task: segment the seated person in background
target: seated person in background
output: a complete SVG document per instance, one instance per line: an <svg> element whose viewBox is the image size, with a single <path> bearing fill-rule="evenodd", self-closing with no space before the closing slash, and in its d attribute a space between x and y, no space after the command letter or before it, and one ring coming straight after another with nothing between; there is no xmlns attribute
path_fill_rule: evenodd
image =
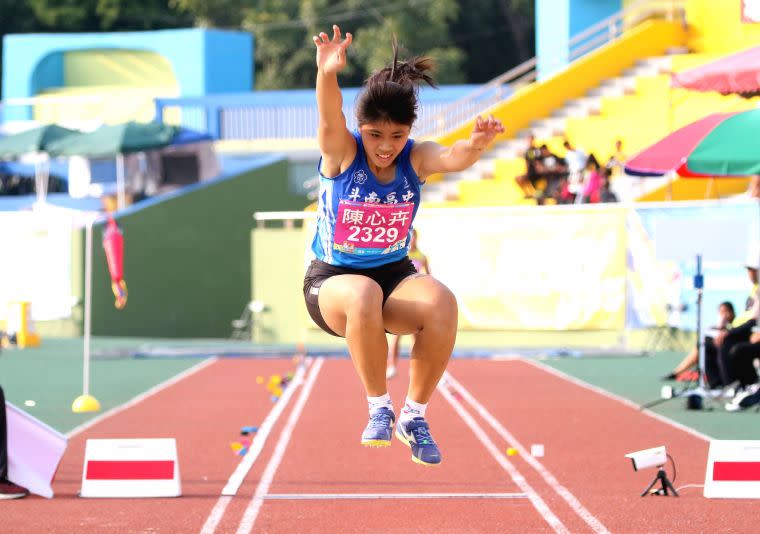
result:
<svg viewBox="0 0 760 534"><path fill-rule="evenodd" d="M591 154L587 160L585 169L583 175L583 180L580 199L583 202L589 202L592 195L598 194L601 184L600 165L594 154Z"/></svg>
<svg viewBox="0 0 760 534"><path fill-rule="evenodd" d="M589 198L589 202L594 203L607 203L618 202L618 199L616 195L611 189L609 176L609 172L607 168L601 168L599 171L601 181L599 190L596 193L592 193Z"/></svg>
<svg viewBox="0 0 760 534"><path fill-rule="evenodd" d="M618 139L615 143L615 151L604 166L610 173L611 179L623 174L626 157L622 149L622 140Z"/></svg>
<svg viewBox="0 0 760 534"><path fill-rule="evenodd" d="M568 180L567 187L567 193L575 197L581 190L583 178L583 171L586 166L587 156L585 152L572 146L569 140L565 140L563 145L566 151L565 159L567 163Z"/></svg>
<svg viewBox="0 0 760 534"><path fill-rule="evenodd" d="M561 193L564 183L567 178L568 167L566 161L551 152L546 144L540 146L540 155L535 164L536 171L539 177L545 179L547 183L538 200L538 204L543 204L546 198L552 198L557 199Z"/></svg>
<svg viewBox="0 0 760 534"><path fill-rule="evenodd" d="M527 139L527 147L523 157L526 164L526 174L515 177L519 186L531 196L535 196L537 182L540 178L536 170L536 163L540 155L540 150L535 144L535 136L531 133Z"/></svg>
<svg viewBox="0 0 760 534"><path fill-rule="evenodd" d="M716 334L714 340L718 353L717 362L723 385L727 386L735 382L738 378L731 353L735 346L749 342L754 328L757 324L757 319L760 314L760 299L758 299L758 264L760 264L760 250L753 246L745 265L748 277L753 286L747 301L745 311L735 319L733 326Z"/></svg>
<svg viewBox="0 0 760 534"><path fill-rule="evenodd" d="M736 394L731 401L724 406L727 411L738 411L760 404L760 380L754 361L760 357L760 332L753 331L748 342L735 344L729 353L732 368L736 378L739 382Z"/></svg>
<svg viewBox="0 0 760 534"><path fill-rule="evenodd" d="M760 403L760 379L754 364L755 360L760 358L760 333L757 328L760 317L760 286L758 286L758 267L760 263L758 248L752 247L747 259L747 268L754 283L754 293L748 300L748 311L743 315L751 317L734 330L738 330L736 336L730 336L731 331L727 334L720 347L720 357L726 372L732 380L738 381L736 393L732 400L724 406L727 411L739 411Z"/></svg>
<svg viewBox="0 0 760 534"><path fill-rule="evenodd" d="M714 389L724 385L717 367L717 348L715 345L713 336L707 335L704 338L705 362L707 381L710 388ZM697 366L699 357L696 345L675 368L672 372L662 378L665 380L683 380L688 371ZM731 302L725 301L720 304L718 310L718 319L717 324L711 328L717 332L725 331L730 328L735 318L735 310Z"/></svg>

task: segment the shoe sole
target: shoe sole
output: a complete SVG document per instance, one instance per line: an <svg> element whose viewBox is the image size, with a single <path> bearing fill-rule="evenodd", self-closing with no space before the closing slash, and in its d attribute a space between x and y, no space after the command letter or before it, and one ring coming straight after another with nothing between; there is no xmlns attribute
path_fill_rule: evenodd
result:
<svg viewBox="0 0 760 534"><path fill-rule="evenodd" d="M0 500L9 500L18 499L26 497L29 493L15 493L13 494L0 494Z"/></svg>
<svg viewBox="0 0 760 534"><path fill-rule="evenodd" d="M362 446L374 448L380 448L389 447L391 444L391 440L362 440L361 443Z"/></svg>
<svg viewBox="0 0 760 534"><path fill-rule="evenodd" d="M429 463L422 460L418 458L412 454L411 458L413 462L427 467L433 467L438 465L442 462L433 463ZM399 440L411 449L411 444L397 429L394 434Z"/></svg>

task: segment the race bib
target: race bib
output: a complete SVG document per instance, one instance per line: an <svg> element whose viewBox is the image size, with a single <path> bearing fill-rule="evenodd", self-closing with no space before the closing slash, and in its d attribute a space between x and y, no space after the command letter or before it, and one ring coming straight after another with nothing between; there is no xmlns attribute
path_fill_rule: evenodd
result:
<svg viewBox="0 0 760 534"><path fill-rule="evenodd" d="M334 248L345 253L360 255L369 255L388 254L406 246L408 232L411 225L414 208L414 203L381 204L347 201L342 199L339 203L334 238Z"/></svg>

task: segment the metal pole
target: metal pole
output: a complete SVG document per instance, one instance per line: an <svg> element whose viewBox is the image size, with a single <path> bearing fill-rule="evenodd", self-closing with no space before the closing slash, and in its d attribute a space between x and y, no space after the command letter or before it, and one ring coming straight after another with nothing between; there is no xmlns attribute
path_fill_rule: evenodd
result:
<svg viewBox="0 0 760 534"><path fill-rule="evenodd" d="M89 395L89 375L91 326L92 275L92 236L94 219L88 221L86 226L85 261L85 276L84 299L84 350L83 373L83 395Z"/></svg>
<svg viewBox="0 0 760 534"><path fill-rule="evenodd" d="M116 161L117 170L116 168L117 188L117 207L119 211L125 208L125 179L124 158L123 154L117 154Z"/></svg>
<svg viewBox="0 0 760 534"><path fill-rule="evenodd" d="M702 303L704 279L702 273L702 259L701 255L696 255L696 273L694 279L694 286L697 290L696 323L697 336L698 364L698 380L699 386L702 391L706 391L705 376L705 361L704 344L702 341Z"/></svg>

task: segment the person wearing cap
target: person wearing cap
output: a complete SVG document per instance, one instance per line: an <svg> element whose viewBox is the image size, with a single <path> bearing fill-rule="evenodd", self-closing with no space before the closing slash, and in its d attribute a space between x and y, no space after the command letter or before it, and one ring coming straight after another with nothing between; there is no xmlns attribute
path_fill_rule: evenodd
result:
<svg viewBox="0 0 760 534"><path fill-rule="evenodd" d="M718 364L723 384L728 385L738 380L731 352L738 344L749 343L755 326L760 315L760 300L758 280L758 268L760 264L760 246L755 245L750 248L745 264L749 280L752 284L752 289L746 301L745 311L737 317L734 322L735 326L719 333L714 337L714 342L718 349Z"/></svg>
<svg viewBox="0 0 760 534"><path fill-rule="evenodd" d="M758 269L760 265L760 246L752 246L745 264L748 272L754 272L754 299L743 316L747 319L742 325L741 337L737 335L727 343L724 338L720 352L720 357L732 379L738 381L736 393L731 401L724 406L727 411L733 412L745 409L760 403L760 378L754 364L754 360L760 357L760 333L757 328L760 321L760 289L758 289ZM745 333L749 327L749 334Z"/></svg>
<svg viewBox="0 0 760 534"><path fill-rule="evenodd" d="M732 400L725 405L725 409L731 412L738 411L760 404L760 378L753 362L760 357L760 332L753 331L748 342L737 343L731 349L728 354L732 369L738 382L737 390Z"/></svg>

